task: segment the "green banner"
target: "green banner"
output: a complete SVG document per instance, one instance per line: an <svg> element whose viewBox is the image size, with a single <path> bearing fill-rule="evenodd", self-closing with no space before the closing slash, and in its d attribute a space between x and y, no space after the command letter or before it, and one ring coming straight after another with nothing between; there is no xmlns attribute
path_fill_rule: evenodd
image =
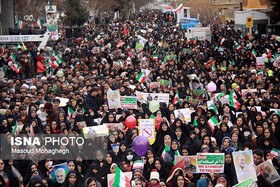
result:
<svg viewBox="0 0 280 187"><path fill-rule="evenodd" d="M223 173L224 171L224 153L198 153L197 156L197 172L200 173L212 173L210 172L217 173Z"/></svg>
<svg viewBox="0 0 280 187"><path fill-rule="evenodd" d="M137 109L137 98L132 96L121 96L120 99L121 104L121 108L136 109Z"/></svg>
<svg viewBox="0 0 280 187"><path fill-rule="evenodd" d="M253 184L255 184L255 183L253 179L251 178L250 178L232 187L249 187L258 186Z"/></svg>

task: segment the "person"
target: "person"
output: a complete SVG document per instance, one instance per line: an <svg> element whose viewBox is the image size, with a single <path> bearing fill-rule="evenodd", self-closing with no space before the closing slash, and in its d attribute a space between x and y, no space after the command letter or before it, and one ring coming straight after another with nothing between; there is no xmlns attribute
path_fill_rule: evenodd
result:
<svg viewBox="0 0 280 187"><path fill-rule="evenodd" d="M242 181L251 177L255 177L254 176L252 173L253 170L254 172L254 169L252 165L251 166L251 162L249 159L247 162L246 158L246 155L242 153L239 153L237 157L238 163L236 167L236 172L238 180L238 181Z"/></svg>
<svg viewBox="0 0 280 187"><path fill-rule="evenodd" d="M185 158L184 161L185 166L184 170L187 172L195 172L196 171L196 167L191 163L191 159L189 158Z"/></svg>
<svg viewBox="0 0 280 187"><path fill-rule="evenodd" d="M65 171L63 168L58 168L55 172L56 180L58 183L63 184L65 180L66 176Z"/></svg>

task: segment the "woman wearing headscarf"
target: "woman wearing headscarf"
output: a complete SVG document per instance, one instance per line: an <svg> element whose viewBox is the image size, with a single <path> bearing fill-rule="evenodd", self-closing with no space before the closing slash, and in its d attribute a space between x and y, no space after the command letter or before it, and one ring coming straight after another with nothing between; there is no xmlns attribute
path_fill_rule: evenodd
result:
<svg viewBox="0 0 280 187"><path fill-rule="evenodd" d="M176 155L178 155L178 157L181 153L179 144L177 140L172 140L171 142L171 146L169 151L166 154L164 158L165 163L168 162L173 162L175 158L173 157Z"/></svg>
<svg viewBox="0 0 280 187"><path fill-rule="evenodd" d="M223 138L226 136L230 136L230 131L228 126L225 122L221 122L223 123L220 123L220 128L218 130L215 135L215 138L217 142L217 146L219 146L220 147L222 143Z"/></svg>
<svg viewBox="0 0 280 187"><path fill-rule="evenodd" d="M232 153L233 152L237 150L233 147L232 146L232 142L230 138L226 136L226 137L223 138L221 147L221 151L225 153L226 152Z"/></svg>
<svg viewBox="0 0 280 187"><path fill-rule="evenodd" d="M220 174L219 176L215 178L213 182L215 184L213 185L218 185L219 184L224 186L225 187L230 187L231 186L228 181L226 176L224 174Z"/></svg>
<svg viewBox="0 0 280 187"><path fill-rule="evenodd" d="M228 152L226 152L225 155L224 172L224 173L227 177L229 180L229 182L232 186L238 183L237 180L236 174L234 166L232 154Z"/></svg>
<svg viewBox="0 0 280 187"><path fill-rule="evenodd" d="M169 172L165 167L165 163L164 162L161 158L157 157L157 159L156 157L153 165L153 169L156 169L158 172L160 176L160 179L164 179L164 181L167 179Z"/></svg>
<svg viewBox="0 0 280 187"><path fill-rule="evenodd" d="M156 140L152 146L155 151L158 152L164 143L164 138L167 134L168 135L172 138L174 133L173 131L168 125L166 121L162 121L160 124L159 130L158 131L156 135Z"/></svg>
<svg viewBox="0 0 280 187"><path fill-rule="evenodd" d="M102 180L110 173L110 168L113 162L114 163L119 163L119 161L115 153L111 150L110 149L107 153L105 161L101 169L100 176Z"/></svg>
<svg viewBox="0 0 280 187"><path fill-rule="evenodd" d="M173 137L179 142L180 146L181 148L183 144L184 145L187 139L185 135L182 131L181 128L177 127L175 130L174 135Z"/></svg>
<svg viewBox="0 0 280 187"><path fill-rule="evenodd" d="M100 168L96 163L92 163L88 169L88 170L84 178L85 180L89 178L90 177L94 177L97 181L101 182L101 180L100 175L99 175L101 171L100 172Z"/></svg>
<svg viewBox="0 0 280 187"><path fill-rule="evenodd" d="M125 152L127 148L127 142L125 141L121 141L120 144L119 151L117 155L118 158L121 162L124 161L125 157Z"/></svg>
<svg viewBox="0 0 280 187"><path fill-rule="evenodd" d="M201 130L203 128L205 128L207 130L207 134L210 135L212 135L212 131L208 124L207 125L207 120L205 116L200 116L199 118L197 127Z"/></svg>
<svg viewBox="0 0 280 187"><path fill-rule="evenodd" d="M211 142L211 137L208 135L206 135L202 137L201 145L208 145L209 149L212 150L213 149L212 140Z"/></svg>
<svg viewBox="0 0 280 187"><path fill-rule="evenodd" d="M174 122L172 124L171 128L173 132L174 132L176 128L181 128L182 132L186 135L188 135L189 131L190 131L189 126L188 127L186 123L185 125L185 122L178 118L176 118Z"/></svg>
<svg viewBox="0 0 280 187"><path fill-rule="evenodd" d="M1 159L0 160L0 174L4 179L7 186L17 187L19 186L19 182L15 175L13 174L12 169L10 164L6 163Z"/></svg>
<svg viewBox="0 0 280 187"><path fill-rule="evenodd" d="M80 176L77 171L73 170L74 171L70 171L67 175L67 176L63 185L63 187L79 187L83 186L82 179L81 180Z"/></svg>
<svg viewBox="0 0 280 187"><path fill-rule="evenodd" d="M196 155L196 153L200 150L201 142L197 136L195 132L196 131L190 131L189 136L186 142L186 145L189 147L190 151L189 155Z"/></svg>

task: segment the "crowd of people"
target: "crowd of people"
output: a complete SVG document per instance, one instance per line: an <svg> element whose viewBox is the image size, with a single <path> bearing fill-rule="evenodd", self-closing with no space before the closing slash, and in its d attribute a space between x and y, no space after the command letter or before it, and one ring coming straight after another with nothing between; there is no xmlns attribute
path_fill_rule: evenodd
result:
<svg viewBox="0 0 280 187"><path fill-rule="evenodd" d="M245 36L230 23L224 26L218 25L211 27L212 34L211 41L188 40L184 29L165 19L164 14L157 12L143 12L132 17L128 20L114 20L106 25L87 25L82 28L81 36L77 38L67 38L64 26L60 27L61 36L59 40L47 43L62 60L58 67L49 64L54 52L45 50L37 51L37 47L34 43L26 44L27 50L22 47L15 49L8 45L1 52L0 65L5 72L1 83L1 96L0 133L5 136L15 136L14 126L24 125L18 133L30 136L41 134L58 134L62 136L78 136L83 133L76 123L85 122L87 127L101 125L105 123L123 123L123 129L111 130L106 143L92 146L88 143L76 149L86 149L94 157L84 154L77 154L73 160L67 160L69 172L66 176L57 176L57 183L51 180L49 166L66 162L48 156L41 160L23 159L22 155L18 158L0 159L0 186L88 186L108 186L107 179L109 174L116 173L116 165L124 172L132 172L131 182L132 186L173 186L225 186L235 186L238 182L232 156L234 151L253 150L253 161L255 166L271 158L276 170L280 170L280 161L276 158L272 158L270 153L273 148L279 149L280 136L279 103L280 96L279 85L280 73L277 60L280 47L276 37L266 36L256 32L252 35ZM106 92L118 89L121 96L134 96L136 91L148 93L169 93L169 104L161 103L159 111L151 112L148 103L137 102L137 109L109 108ZM190 160L186 160L186 168L174 168L174 159L178 152L182 156L195 155L199 153L225 153L224 173L194 173ZM137 126L131 129L126 126L126 118L131 115L137 119L149 119L155 116L156 132L156 140L150 147L145 155L140 157L133 151L132 142L138 134ZM206 99L197 98L194 103L186 98L195 96L190 86L194 74L204 90L211 81L217 86L216 91L209 92ZM230 94L234 89L239 105L224 103L214 97L215 93ZM174 110L188 108L193 110L190 121L175 117ZM171 87L151 87L149 82L158 82L162 79L173 82ZM271 184L260 175L257 182L258 186L278 186L278 182ZM143 69L151 71L143 83L139 82L137 78ZM16 72L9 57L14 53L16 62L23 68ZM139 40L138 34L147 40L142 50L135 47ZM144 160L144 169L132 169L133 163L138 160ZM213 130L206 122L214 116L219 123ZM207 108L207 101L214 99L217 111ZM264 57L266 62L260 66L257 62L256 57ZM69 98L66 106L60 106L61 102L60 98ZM243 89L257 89L242 96ZM119 144L119 151L114 153L112 145ZM18 179L13 167L21 174L23 180ZM174 59L164 60L167 55L176 55ZM180 99L173 103L177 92ZM69 107L75 112L69 116ZM163 159L161 154L169 147ZM1 154L6 151L2 143ZM125 44L118 45L121 41ZM251 53L256 51L256 56ZM117 115L122 115L117 120Z"/></svg>

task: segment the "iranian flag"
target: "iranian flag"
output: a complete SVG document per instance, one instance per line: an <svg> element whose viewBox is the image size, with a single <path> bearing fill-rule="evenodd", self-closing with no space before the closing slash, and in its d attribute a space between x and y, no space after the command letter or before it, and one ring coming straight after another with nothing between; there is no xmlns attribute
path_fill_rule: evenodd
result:
<svg viewBox="0 0 280 187"><path fill-rule="evenodd" d="M270 53L272 51L266 48L265 49L267 53Z"/></svg>
<svg viewBox="0 0 280 187"><path fill-rule="evenodd" d="M72 64L70 65L71 69L74 69L76 67Z"/></svg>
<svg viewBox="0 0 280 187"><path fill-rule="evenodd" d="M68 118L71 119L72 119L72 115L74 112L74 110L70 107L68 107Z"/></svg>
<svg viewBox="0 0 280 187"><path fill-rule="evenodd" d="M3 75L6 76L7 76L7 74L6 67L1 67L0 70L0 72L3 72Z"/></svg>
<svg viewBox="0 0 280 187"><path fill-rule="evenodd" d="M86 42L88 42L88 40L86 36L84 40Z"/></svg>
<svg viewBox="0 0 280 187"><path fill-rule="evenodd" d="M54 61L53 60L52 65L54 68L58 68L59 67L59 63L57 59L56 61Z"/></svg>
<svg viewBox="0 0 280 187"><path fill-rule="evenodd" d="M137 78L137 80L141 83L143 83L147 77L146 74L145 76L143 72L141 72Z"/></svg>
<svg viewBox="0 0 280 187"><path fill-rule="evenodd" d="M215 66L216 65L213 65L211 71L212 72L216 71L217 70Z"/></svg>
<svg viewBox="0 0 280 187"><path fill-rule="evenodd" d="M215 126L219 123L218 122L214 116L212 117L208 120L208 124L212 131L213 134L214 130Z"/></svg>
<svg viewBox="0 0 280 187"><path fill-rule="evenodd" d="M8 60L14 62L16 62L16 56L13 54L11 54Z"/></svg>
<svg viewBox="0 0 280 187"><path fill-rule="evenodd" d="M195 117L193 124L194 127L198 125L196 118Z"/></svg>
<svg viewBox="0 0 280 187"><path fill-rule="evenodd" d="M26 55L26 58L30 58L28 57L32 58L30 57L32 56L30 52Z"/></svg>
<svg viewBox="0 0 280 187"><path fill-rule="evenodd" d="M18 124L17 121L14 127L13 132L14 135L18 135L19 133Z"/></svg>
<svg viewBox="0 0 280 187"><path fill-rule="evenodd" d="M56 57L58 62L61 63L63 62L62 57L61 59L60 55L57 55Z"/></svg>
<svg viewBox="0 0 280 187"><path fill-rule="evenodd" d="M4 53L5 51L5 43L4 43L1 48L1 53Z"/></svg>
<svg viewBox="0 0 280 187"><path fill-rule="evenodd" d="M164 150L163 151L161 155L161 157L163 160L165 156L168 151L170 151L170 149L168 145L166 145Z"/></svg>
<svg viewBox="0 0 280 187"><path fill-rule="evenodd" d="M239 109L240 105L240 103L235 99L237 99L237 95L236 95L234 90L232 90L229 96L229 98L230 106L235 108Z"/></svg>
<svg viewBox="0 0 280 187"><path fill-rule="evenodd" d="M49 68L53 67L52 66L52 63L50 59L46 62L46 66Z"/></svg>
<svg viewBox="0 0 280 187"><path fill-rule="evenodd" d="M51 57L52 57L53 61L59 60L57 58L57 56L55 52L54 50L53 53Z"/></svg>
<svg viewBox="0 0 280 187"><path fill-rule="evenodd" d="M214 95L214 101L217 101L221 98L227 93L224 92L222 93L218 93Z"/></svg>
<svg viewBox="0 0 280 187"><path fill-rule="evenodd" d="M152 59L153 61L157 61L158 59L158 55L152 55Z"/></svg>
<svg viewBox="0 0 280 187"><path fill-rule="evenodd" d="M134 162L133 166L133 170L138 169L144 169L144 160L138 160Z"/></svg>
<svg viewBox="0 0 280 187"><path fill-rule="evenodd" d="M177 149L175 153L174 156L181 156L179 152ZM174 159L174 161L173 161L173 165L175 165L175 159ZM176 158L174 157L174 158Z"/></svg>
<svg viewBox="0 0 280 187"><path fill-rule="evenodd" d="M173 105L179 103L180 101L180 100L179 96L178 91L177 91L173 101Z"/></svg>
<svg viewBox="0 0 280 187"><path fill-rule="evenodd" d="M22 48L18 42L16 49L16 50L21 49L22 49Z"/></svg>
<svg viewBox="0 0 280 187"><path fill-rule="evenodd" d="M220 44L222 46L225 40L225 38L222 38Z"/></svg>
<svg viewBox="0 0 280 187"><path fill-rule="evenodd" d="M218 48L218 46L215 46L214 50L217 50Z"/></svg>
<svg viewBox="0 0 280 187"><path fill-rule="evenodd" d="M116 168L116 170L115 177L113 185L113 187L131 187L129 178L126 176L125 175L120 169L117 165Z"/></svg>
<svg viewBox="0 0 280 187"><path fill-rule="evenodd" d="M128 50L130 50L131 49L129 44L126 48Z"/></svg>
<svg viewBox="0 0 280 187"><path fill-rule="evenodd" d="M120 60L118 60L119 66L122 68L124 68L124 65L122 61Z"/></svg>
<svg viewBox="0 0 280 187"><path fill-rule="evenodd" d="M80 67L80 61L77 61L75 65L75 66Z"/></svg>
<svg viewBox="0 0 280 187"><path fill-rule="evenodd" d="M253 39L253 36L249 33L247 33L247 38L249 39Z"/></svg>
<svg viewBox="0 0 280 187"><path fill-rule="evenodd" d="M22 176L16 168L12 165L10 165L13 173L14 175L18 180L18 181L23 182L23 177Z"/></svg>
<svg viewBox="0 0 280 187"><path fill-rule="evenodd" d="M25 23L20 20L18 20L17 25L18 30L19 29L23 29L24 25L24 24Z"/></svg>
<svg viewBox="0 0 280 187"><path fill-rule="evenodd" d="M42 29L42 22L40 18L38 18L38 19L35 24L35 25L41 29Z"/></svg>
<svg viewBox="0 0 280 187"><path fill-rule="evenodd" d="M31 123L30 128L30 134L32 138L33 138L35 134L34 131L33 125Z"/></svg>
<svg viewBox="0 0 280 187"><path fill-rule="evenodd" d="M257 53L254 49L253 49L251 53L256 59Z"/></svg>
<svg viewBox="0 0 280 187"><path fill-rule="evenodd" d="M270 153L270 156L274 158L279 156L279 150L274 148L273 147Z"/></svg>
<svg viewBox="0 0 280 187"><path fill-rule="evenodd" d="M239 45L236 41L235 44L235 46L236 44L235 49L239 51L241 48L240 43Z"/></svg>
<svg viewBox="0 0 280 187"><path fill-rule="evenodd" d="M180 13L183 7L183 3L182 2L176 7L175 12L179 12Z"/></svg>
<svg viewBox="0 0 280 187"><path fill-rule="evenodd" d="M213 109L216 114L219 114L217 109L216 106L215 102L213 100Z"/></svg>
<svg viewBox="0 0 280 187"><path fill-rule="evenodd" d="M20 73L22 72L22 68L18 62L14 62L12 66L12 68L15 72L19 74Z"/></svg>

